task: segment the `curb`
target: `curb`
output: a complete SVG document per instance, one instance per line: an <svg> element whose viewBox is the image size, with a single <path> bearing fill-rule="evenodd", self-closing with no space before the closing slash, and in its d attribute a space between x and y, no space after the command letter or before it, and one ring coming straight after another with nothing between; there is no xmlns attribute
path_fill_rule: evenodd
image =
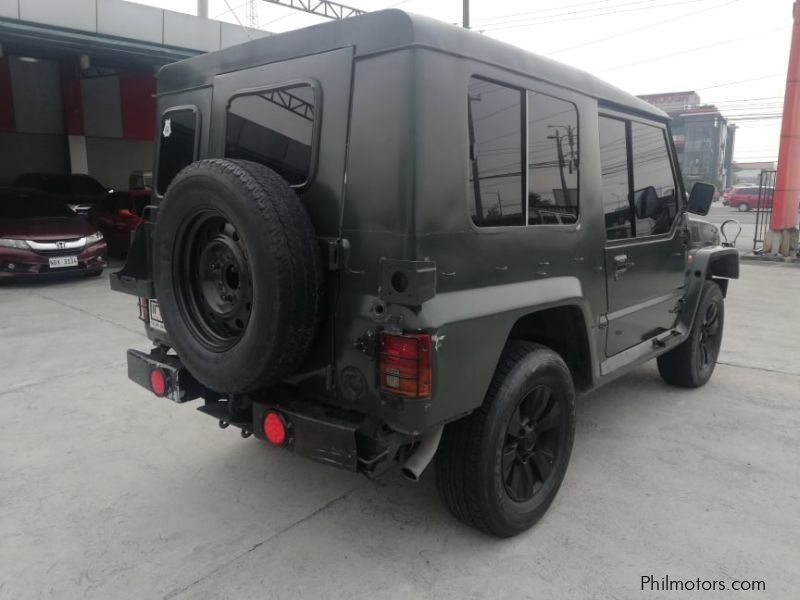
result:
<svg viewBox="0 0 800 600"><path fill-rule="evenodd" d="M762 255L750 253L745 254L740 254L740 259L745 261L774 263L785 264L800 267L800 258L796 257L787 257L771 255Z"/></svg>

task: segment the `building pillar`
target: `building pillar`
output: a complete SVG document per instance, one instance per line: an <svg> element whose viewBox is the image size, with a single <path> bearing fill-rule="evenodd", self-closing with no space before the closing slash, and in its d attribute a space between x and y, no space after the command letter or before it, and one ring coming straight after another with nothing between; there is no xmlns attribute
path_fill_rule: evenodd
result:
<svg viewBox="0 0 800 600"><path fill-rule="evenodd" d="M771 222L771 235L766 236L764 252L788 256L796 252L798 245L798 208L800 204L800 14L797 0L793 6L793 29L788 68L779 154Z"/></svg>

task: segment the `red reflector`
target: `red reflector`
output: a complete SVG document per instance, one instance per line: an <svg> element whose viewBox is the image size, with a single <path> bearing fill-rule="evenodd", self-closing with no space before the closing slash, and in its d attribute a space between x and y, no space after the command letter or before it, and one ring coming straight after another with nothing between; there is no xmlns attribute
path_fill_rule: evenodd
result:
<svg viewBox="0 0 800 600"><path fill-rule="evenodd" d="M286 440L286 429L283 420L277 412L273 411L268 411L265 416L263 426L265 436L268 442L275 446L283 445Z"/></svg>
<svg viewBox="0 0 800 600"><path fill-rule="evenodd" d="M149 305L148 298L143 297L139 297L138 301L139 319L145 323L149 322Z"/></svg>
<svg viewBox="0 0 800 600"><path fill-rule="evenodd" d="M383 391L396 395L407 397L426 397L431 395L431 336L427 334L416 334L396 335L384 333L381 336L379 369L380 375L380 386Z"/></svg>
<svg viewBox="0 0 800 600"><path fill-rule="evenodd" d="M151 388L154 394L162 398L165 394L167 389L167 384L165 376L160 369L153 369L150 373L150 382Z"/></svg>

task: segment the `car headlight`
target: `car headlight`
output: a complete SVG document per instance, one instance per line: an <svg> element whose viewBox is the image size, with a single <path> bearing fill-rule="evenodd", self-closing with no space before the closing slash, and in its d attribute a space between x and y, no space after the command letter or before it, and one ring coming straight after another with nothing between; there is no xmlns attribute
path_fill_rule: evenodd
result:
<svg viewBox="0 0 800 600"><path fill-rule="evenodd" d="M102 240L103 240L103 236L101 232L98 231L90 235L85 238L86 242L86 245L90 245L98 242Z"/></svg>
<svg viewBox="0 0 800 600"><path fill-rule="evenodd" d="M0 238L0 247L12 248L19 249L29 249L30 247L25 240L16 239Z"/></svg>

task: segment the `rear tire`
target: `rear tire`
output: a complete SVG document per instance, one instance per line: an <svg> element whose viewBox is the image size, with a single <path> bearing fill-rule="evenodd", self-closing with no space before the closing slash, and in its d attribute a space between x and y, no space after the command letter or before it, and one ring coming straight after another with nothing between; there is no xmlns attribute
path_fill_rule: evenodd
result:
<svg viewBox="0 0 800 600"><path fill-rule="evenodd" d="M737 208L739 212L747 212L750 210L750 206L746 203L742 202L743 203L738 204Z"/></svg>
<svg viewBox="0 0 800 600"><path fill-rule="evenodd" d="M469 416L446 426L435 462L437 487L444 502L453 515L461 521L486 533L501 537L509 537L528 529L543 516L554 499L563 480L570 457L575 432L575 394L570 371L560 356L549 348L529 342L510 342L503 353L483 404Z"/></svg>
<svg viewBox="0 0 800 600"><path fill-rule="evenodd" d="M677 347L658 357L657 362L660 375L669 384L680 387L695 388L704 385L710 378L715 368L721 344L724 324L724 299L720 287L712 281L705 281L700 301L689 337Z"/></svg>

